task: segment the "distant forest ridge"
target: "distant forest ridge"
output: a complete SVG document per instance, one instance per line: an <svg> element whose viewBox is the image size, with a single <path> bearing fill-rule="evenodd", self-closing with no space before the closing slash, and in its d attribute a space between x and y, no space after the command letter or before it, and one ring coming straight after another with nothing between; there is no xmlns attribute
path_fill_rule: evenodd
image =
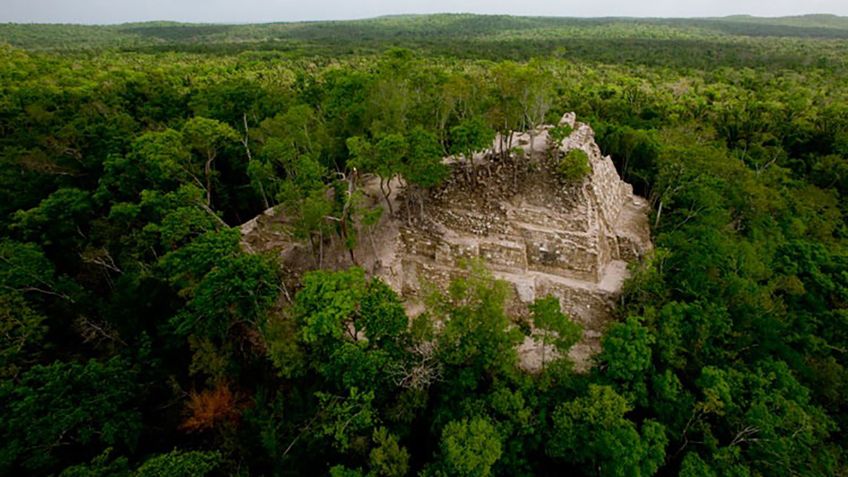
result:
<svg viewBox="0 0 848 477"><path fill-rule="evenodd" d="M740 16L713 18L622 18L528 17L497 15L454 14L435 14L431 15L394 15L361 20L293 22L250 24L198 24L160 21L111 25L37 24L0 23L0 42L24 49L47 50L122 49L225 45L264 48L294 47L305 44L343 44L361 47L392 42L399 44L431 44L446 40L465 39L487 41L555 40L568 38L583 39L622 37L653 40L709 40L718 41L737 38L776 37L811 39L848 39L848 17L822 14L771 18Z"/></svg>

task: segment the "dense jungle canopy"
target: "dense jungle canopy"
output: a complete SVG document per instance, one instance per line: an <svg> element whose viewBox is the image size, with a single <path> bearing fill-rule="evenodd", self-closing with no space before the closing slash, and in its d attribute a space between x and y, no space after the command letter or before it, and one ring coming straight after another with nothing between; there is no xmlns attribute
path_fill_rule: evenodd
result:
<svg viewBox="0 0 848 477"><path fill-rule="evenodd" d="M296 475L369 476L789 476L848 475L848 228L848 19L836 17L677 19L581 19L459 15L385 17L363 21L224 25L149 23L106 26L2 24L0 33L0 474L81 476ZM519 370L515 346L526 332L504 306L510 290L478 264L411 322L396 292L357 268L307 272L294 290L273 257L244 251L237 226L275 205L288 213L292 234L317 249L326 240L363 241L349 226L391 211L364 210L344 192L352 167L426 191L445 179L443 155L485 151L495 134L555 121L569 110L593 126L603 152L611 155L624 179L651 202L654 250L633 272L591 372L576 373L565 356L535 375ZM580 331L551 301L541 297L532 308L534 322L557 332L556 346L567 351Z"/></svg>

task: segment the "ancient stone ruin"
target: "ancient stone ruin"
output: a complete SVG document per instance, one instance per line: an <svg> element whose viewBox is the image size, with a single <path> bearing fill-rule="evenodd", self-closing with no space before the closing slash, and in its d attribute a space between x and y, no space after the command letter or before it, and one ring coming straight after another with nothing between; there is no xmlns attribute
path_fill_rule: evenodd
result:
<svg viewBox="0 0 848 477"><path fill-rule="evenodd" d="M563 310L584 327L584 339L570 351L578 368L587 368L590 356L598 350L601 333L610 320L630 262L636 261L651 249L646 200L634 195L631 186L620 179L611 159L603 156L594 140L594 132L588 125L576 122L573 114L566 114L560 123L570 125L574 131L559 144L550 144L549 126L541 127L532 134L514 134L511 143L524 152L513 151L513 160L504 161L480 156L472 168L453 160L454 173L444 186L431 193L423 217L412 211L402 211L397 218L386 218L379 226L370 244L364 239L356 251L358 262L373 274L381 277L407 300L411 314L416 312L425 284L441 287L464 272L463 259L481 258L496 277L513 284L518 313L536 298L551 294L560 299ZM581 183L564 184L552 170L558 157L577 147L587 153L592 171ZM281 220L272 213L243 226L246 244L255 249L268 249L270 225ZM523 367L531 372L540 368L543 353L541 343L529 336L519 349ZM302 262L303 248L279 236L274 245L292 271L309 265ZM337 253L331 266L349 266L344 253ZM392 198L402 205L403 196ZM381 200L377 192L372 200Z"/></svg>

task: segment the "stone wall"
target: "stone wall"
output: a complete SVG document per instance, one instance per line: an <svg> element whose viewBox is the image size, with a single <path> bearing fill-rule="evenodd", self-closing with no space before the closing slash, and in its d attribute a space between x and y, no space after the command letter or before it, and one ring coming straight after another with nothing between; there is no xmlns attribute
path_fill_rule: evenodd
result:
<svg viewBox="0 0 848 477"><path fill-rule="evenodd" d="M402 254L415 261L433 261L443 266L456 266L462 258L480 257L494 270L544 273L594 283L601 281L608 265L613 261L638 259L651 245L644 230L623 236L617 229L624 208L635 209L635 215L644 216L644 202L633 196L631 187L620 179L611 159L603 156L594 140L594 133L588 125L576 122L573 115L567 115L562 121L575 125L572 134L555 146L561 155L575 148L583 149L589 157L591 173L581 185L562 185L552 173L546 148L538 145L548 143L547 127L543 127L533 136L540 138L534 148L538 156L524 159L535 163L531 171L501 170L487 177L485 172L493 167L507 168L501 165L477 164L473 180L463 179L469 173L457 171L448 185L433 194L427 222L400 227ZM529 134L514 136L512 144L521 144L529 154ZM520 176L509 183L510 175Z"/></svg>

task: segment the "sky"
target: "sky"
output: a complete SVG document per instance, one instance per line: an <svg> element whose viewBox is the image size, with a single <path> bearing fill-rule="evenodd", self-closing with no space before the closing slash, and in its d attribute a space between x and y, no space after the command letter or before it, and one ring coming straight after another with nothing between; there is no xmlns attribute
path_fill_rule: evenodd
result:
<svg viewBox="0 0 848 477"><path fill-rule="evenodd" d="M720 16L739 14L747 14L759 16L780 16L813 13L829 13L848 16L848 0L535 0L247 0L0 0L0 22L45 23L118 23L139 21L166 20L189 22L233 23L344 19L365 18L390 14L451 12L524 15L593 17L604 16L673 17Z"/></svg>

